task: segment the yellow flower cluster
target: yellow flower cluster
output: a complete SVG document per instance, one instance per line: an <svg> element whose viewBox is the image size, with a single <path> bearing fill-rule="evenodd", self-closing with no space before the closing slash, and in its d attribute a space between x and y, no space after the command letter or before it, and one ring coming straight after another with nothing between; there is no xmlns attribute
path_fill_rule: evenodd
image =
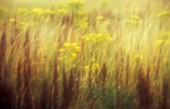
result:
<svg viewBox="0 0 170 109"><path fill-rule="evenodd" d="M100 67L99 63L93 63L92 65L92 69L91 70L93 71L101 69L100 68ZM87 65L84 67L85 71L89 71L90 70L90 66L88 65Z"/></svg>
<svg viewBox="0 0 170 109"><path fill-rule="evenodd" d="M100 68L100 67L99 63L93 63L92 67L92 71L99 70Z"/></svg>
<svg viewBox="0 0 170 109"><path fill-rule="evenodd" d="M87 41L94 43L101 43L101 44L105 42L107 42L113 39L112 38L108 33L91 33L89 34L88 34L84 36L80 37L84 40Z"/></svg>
<svg viewBox="0 0 170 109"><path fill-rule="evenodd" d="M100 70L100 64L96 62L92 62L92 64L91 69L90 69L90 65L86 65L84 68L87 73L89 70L91 70L93 72L95 72L95 70Z"/></svg>
<svg viewBox="0 0 170 109"><path fill-rule="evenodd" d="M38 8L34 8L32 11L32 13L39 16L43 15L44 11L43 9Z"/></svg>
<svg viewBox="0 0 170 109"><path fill-rule="evenodd" d="M78 43L72 43L66 42L65 44L64 42L63 48L59 49L60 54L62 54L61 58L62 57L64 58L62 59L75 58L76 58L79 51L80 51L80 47L76 44Z"/></svg>

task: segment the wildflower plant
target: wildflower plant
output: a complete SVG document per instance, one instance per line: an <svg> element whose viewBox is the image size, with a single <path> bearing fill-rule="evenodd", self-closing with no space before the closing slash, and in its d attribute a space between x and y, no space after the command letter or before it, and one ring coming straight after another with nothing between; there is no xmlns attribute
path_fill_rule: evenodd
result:
<svg viewBox="0 0 170 109"><path fill-rule="evenodd" d="M62 60L68 64L68 65L75 64L74 62L75 62L79 54L80 48L77 43L73 43L65 42L62 48L60 50L59 48L60 55L59 60Z"/></svg>

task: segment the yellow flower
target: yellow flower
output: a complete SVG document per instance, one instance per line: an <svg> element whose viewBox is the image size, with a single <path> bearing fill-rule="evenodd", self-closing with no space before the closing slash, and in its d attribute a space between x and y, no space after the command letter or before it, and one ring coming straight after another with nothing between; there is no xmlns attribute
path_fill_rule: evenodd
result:
<svg viewBox="0 0 170 109"><path fill-rule="evenodd" d="M92 65L92 69L93 71L97 69L98 71L100 68L100 67L99 63L95 63Z"/></svg>
<svg viewBox="0 0 170 109"><path fill-rule="evenodd" d="M70 47L71 45L72 44L65 42L67 43L64 43L65 48L66 47Z"/></svg>
<svg viewBox="0 0 170 109"><path fill-rule="evenodd" d="M43 14L44 13L43 9L38 8L34 8L32 11L32 13L39 16Z"/></svg>
<svg viewBox="0 0 170 109"><path fill-rule="evenodd" d="M77 54L75 53L71 53L72 58L73 57L77 57Z"/></svg>
<svg viewBox="0 0 170 109"><path fill-rule="evenodd" d="M83 40L91 42L95 44L99 44L100 42L100 45L104 44L104 45L109 41L112 39L112 38L109 33L105 32L101 33L91 33L87 35L81 37Z"/></svg>

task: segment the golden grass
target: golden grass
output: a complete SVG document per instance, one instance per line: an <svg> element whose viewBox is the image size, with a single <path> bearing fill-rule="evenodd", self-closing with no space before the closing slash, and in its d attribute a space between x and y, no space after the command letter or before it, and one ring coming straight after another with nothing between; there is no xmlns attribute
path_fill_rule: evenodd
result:
<svg viewBox="0 0 170 109"><path fill-rule="evenodd" d="M24 1L13 1L13 3L0 6L0 62L0 78L2 78L2 83L7 82L13 89L14 97L12 97L14 102L14 108L37 109L49 108L56 109L102 109L139 109L149 109L153 108L168 109L169 105L169 94L167 90L169 89L170 55L170 25L170 3L166 0L141 1L131 0L126 1L122 0L117 1L115 0L70 0L54 2L52 0L48 2L44 0L43 2ZM5 88L2 84L0 87Z"/></svg>

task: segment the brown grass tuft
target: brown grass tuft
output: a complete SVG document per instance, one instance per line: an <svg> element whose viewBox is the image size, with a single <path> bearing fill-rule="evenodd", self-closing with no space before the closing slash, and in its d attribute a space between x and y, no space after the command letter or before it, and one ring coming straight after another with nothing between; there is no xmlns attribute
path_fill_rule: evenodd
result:
<svg viewBox="0 0 170 109"><path fill-rule="evenodd" d="M152 96L150 90L150 84L146 77L145 78L144 73L142 68L141 66L138 72L138 76L137 91L138 101L139 99L138 103L139 101L139 108L142 109L151 109L152 101Z"/></svg>
<svg viewBox="0 0 170 109"><path fill-rule="evenodd" d="M169 109L168 105L168 101L169 97L168 99L169 89L169 81L167 77L164 77L163 83L162 96L162 101L160 107L161 105L161 109Z"/></svg>
<svg viewBox="0 0 170 109"><path fill-rule="evenodd" d="M6 47L7 46L6 41L6 24L4 24L3 32L1 37L0 48L0 79L4 78L3 77L3 70L5 66L4 67L5 63L5 59Z"/></svg>

